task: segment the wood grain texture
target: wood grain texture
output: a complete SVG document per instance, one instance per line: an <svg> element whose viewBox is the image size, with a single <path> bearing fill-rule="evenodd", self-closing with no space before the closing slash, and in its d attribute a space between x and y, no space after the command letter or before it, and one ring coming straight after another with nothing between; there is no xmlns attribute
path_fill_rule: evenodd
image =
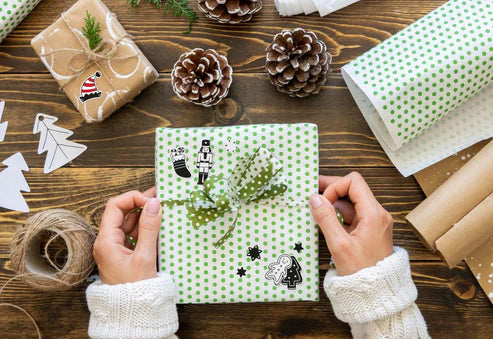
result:
<svg viewBox="0 0 493 339"><path fill-rule="evenodd" d="M141 4L139 8L132 10L124 0L106 1L107 6L117 15L119 20L129 33L133 35L136 42L155 67L161 72L169 72L180 54L196 47L213 48L228 56L231 64L236 72L263 72L265 49L272 40L274 35L284 29L291 29L301 27L312 30L327 43L330 52L334 57L334 69L338 70L341 66L402 29L445 2L445 0L414 1L398 0L364 0L321 19L317 14L284 18L279 17L273 2L269 0L264 1L264 7L251 22L238 25L222 25L207 19L199 13L199 22L194 26L192 34L183 36L182 32L186 29L186 21L165 15L150 4ZM47 72L44 66L37 57L30 46L30 40L55 20L61 12L67 10L76 0L56 0L54 1L42 1L15 31L0 46L0 72L19 73ZM196 6L192 0L192 6Z"/></svg>
<svg viewBox="0 0 493 339"><path fill-rule="evenodd" d="M124 0L105 1L161 74L159 81L102 124L88 126L82 119L30 47L30 39L46 27L63 11L69 8L75 0L44 0L0 46L0 100L8 101L3 120L10 120L6 139L0 146L0 161L20 150L32 170L26 176L32 191L25 194L33 213L50 208L63 207L81 214L94 225L99 224L106 200L110 197L132 189L144 190L154 184L154 128L161 127L218 126L236 124L313 122L319 124L321 174L344 175L355 169L361 172L382 205L391 212L395 220L394 233L395 244L409 250L414 279L419 291L418 304L427 320L432 338L477 338L490 336L493 331L493 314L490 303L465 265L450 270L433 254L427 251L403 220L404 216L425 198L414 178L404 178L395 170L368 127L347 89L339 72L340 67L445 2L447 0L364 0L325 18L316 15L280 18L270 0L252 22L234 26L220 25L201 17L191 36L184 36L186 22L161 13L148 3L132 11ZM200 305L179 305L180 338L266 338L350 338L349 326L336 320L325 294L319 302ZM276 32L299 26L313 30L327 43L334 57L333 72L320 95L305 99L292 99L275 91L266 78L264 71L264 50ZM171 91L169 72L180 54L195 47L214 48L227 55L235 71L231 95L216 108L203 108L180 101ZM71 291L60 293L40 293L29 288L20 281L14 279L0 296L0 302L12 302L27 309L37 320L45 338L87 338L88 313L84 293L86 284ZM72 140L88 145L88 150L71 164L48 175L42 173L45 155L36 155L38 137L31 133L37 111L59 117L59 125L74 131ZM28 215L0 209L0 286L13 276L9 259L9 245L15 231ZM34 329L25 316L15 309L0 308L0 333L2 338L35 338ZM320 270L323 278L331 256L320 237Z"/></svg>
<svg viewBox="0 0 493 339"><path fill-rule="evenodd" d="M59 125L74 131L72 140L88 145L88 150L73 162L72 166L154 167L154 132L156 127L182 127L239 124L313 122L319 125L321 167L337 167L392 166L390 161L376 140L353 100L340 75L332 75L319 95L302 99L291 98L277 91L270 83L264 74L252 74L235 74L229 97L220 106L205 108L180 100L172 91L169 75L162 75L157 83L148 88L131 103L125 106L101 124L86 124L63 92L59 91L56 82L48 75L0 75L0 98L7 100L3 119L11 121L6 138L0 149L0 158L5 159L13 148L22 152L30 167L43 167L44 157L36 154L39 135L32 135L32 129L36 113L41 112L59 117Z"/></svg>

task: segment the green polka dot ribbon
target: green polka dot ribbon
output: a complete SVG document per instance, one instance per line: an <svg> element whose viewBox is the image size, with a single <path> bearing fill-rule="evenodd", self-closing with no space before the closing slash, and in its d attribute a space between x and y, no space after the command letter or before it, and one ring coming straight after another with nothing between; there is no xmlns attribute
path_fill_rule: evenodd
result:
<svg viewBox="0 0 493 339"><path fill-rule="evenodd" d="M234 213L234 220L223 237L212 244L216 247L220 247L232 235L237 223L237 214L244 203L265 201L271 204L280 204L291 206L306 206L306 202L297 202L289 199L281 200L275 200L276 197L281 196L288 188L288 182L282 171L282 165L269 150L260 146L251 156L240 159L233 171L231 176L227 178L222 174L210 176L203 184L203 190L198 190L191 192L189 201L162 201L166 205L185 204L188 212L187 217L191 222L194 228L199 228L227 213Z"/></svg>

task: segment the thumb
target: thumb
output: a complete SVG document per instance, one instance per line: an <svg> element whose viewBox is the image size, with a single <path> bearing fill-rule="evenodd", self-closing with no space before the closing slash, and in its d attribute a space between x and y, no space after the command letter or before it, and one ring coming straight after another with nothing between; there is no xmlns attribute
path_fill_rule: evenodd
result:
<svg viewBox="0 0 493 339"><path fill-rule="evenodd" d="M138 241L135 249L135 253L139 253L143 256L149 259L154 259L156 256L157 241L161 222L161 205L158 199L152 198L145 205L139 220L138 237Z"/></svg>
<svg viewBox="0 0 493 339"><path fill-rule="evenodd" d="M313 194L310 198L310 205L314 219L320 227L324 235L328 245L329 249L336 243L342 239L348 237L346 230L342 226L337 216L336 211L332 204L324 196L317 194Z"/></svg>

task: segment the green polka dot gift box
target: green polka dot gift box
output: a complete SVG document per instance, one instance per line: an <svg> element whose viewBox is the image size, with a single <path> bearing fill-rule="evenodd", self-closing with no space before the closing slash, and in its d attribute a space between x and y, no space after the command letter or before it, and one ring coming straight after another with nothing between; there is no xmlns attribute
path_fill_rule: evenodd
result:
<svg viewBox="0 0 493 339"><path fill-rule="evenodd" d="M451 0L424 17L367 52L342 68L342 74L355 100L373 132L392 162L404 176L410 175L443 159L475 143L493 136L493 35L493 0Z"/></svg>
<svg viewBox="0 0 493 339"><path fill-rule="evenodd" d="M8 34L12 32L15 28L31 11L41 0L0 0L0 43L6 38Z"/></svg>
<svg viewBox="0 0 493 339"><path fill-rule="evenodd" d="M163 204L163 215L159 245L159 270L170 273L178 288L178 303L221 303L319 300L318 245L318 229L309 210L309 196L318 191L318 126L311 124L273 124L199 128L160 128L156 130L156 180L157 194Z"/></svg>

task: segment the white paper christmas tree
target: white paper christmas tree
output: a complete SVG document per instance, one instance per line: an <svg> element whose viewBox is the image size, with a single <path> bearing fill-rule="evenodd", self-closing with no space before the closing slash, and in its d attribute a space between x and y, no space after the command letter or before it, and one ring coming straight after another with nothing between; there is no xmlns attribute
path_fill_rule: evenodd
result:
<svg viewBox="0 0 493 339"><path fill-rule="evenodd" d="M0 174L0 207L21 212L29 212L29 208L21 192L30 192L29 186L22 172L23 171L30 171L21 153L15 153L15 154L6 159L2 163L7 166Z"/></svg>
<svg viewBox="0 0 493 339"><path fill-rule="evenodd" d="M4 140L6 133L8 125L8 122L6 121L2 123L0 123L0 142L2 142ZM1 121L5 105L5 101L0 101L0 121Z"/></svg>
<svg viewBox="0 0 493 339"><path fill-rule="evenodd" d="M40 137L38 149L38 154L47 152L44 168L44 174L49 173L65 165L77 157L88 148L84 145L67 140L73 133L73 132L67 129L54 125L58 118L48 115L39 112L36 117L33 132L35 134L40 133Z"/></svg>

